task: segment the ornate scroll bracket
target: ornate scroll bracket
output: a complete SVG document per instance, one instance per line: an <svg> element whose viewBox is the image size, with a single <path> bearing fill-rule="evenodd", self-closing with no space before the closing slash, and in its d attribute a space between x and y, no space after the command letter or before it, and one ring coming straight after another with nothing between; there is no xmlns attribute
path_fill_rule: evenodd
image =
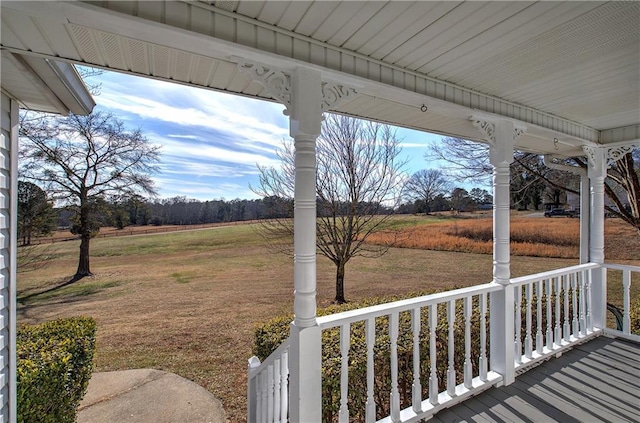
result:
<svg viewBox="0 0 640 423"><path fill-rule="evenodd" d="M491 143L492 145L495 144L495 127L494 123L483 120L479 120L472 117L472 122L475 127L484 135L485 139Z"/></svg>
<svg viewBox="0 0 640 423"><path fill-rule="evenodd" d="M606 168L610 167L618 161L622 159L625 155L633 151L634 148L640 147L640 144L631 143L631 144L618 145L609 147L607 147L604 153L604 159L606 163ZM583 146L583 150L585 153L591 166L596 166L597 160L597 148L603 148L599 147Z"/></svg>
<svg viewBox="0 0 640 423"><path fill-rule="evenodd" d="M495 131L496 133L495 123L490 121L472 117L471 119L472 123L484 136L485 140L487 140L491 145L495 145ZM513 134L513 140L515 140L526 132L526 128L520 126L514 125Z"/></svg>
<svg viewBox="0 0 640 423"><path fill-rule="evenodd" d="M269 94L286 107L284 114L289 116L291 104L291 76L281 70L264 66L256 63L252 63L239 59L237 66L239 71L248 75L254 80L263 85Z"/></svg>
<svg viewBox="0 0 640 423"><path fill-rule="evenodd" d="M354 88L342 85L326 83L322 83L322 92L321 109L323 113L336 108L345 100L352 98L358 93Z"/></svg>
<svg viewBox="0 0 640 423"><path fill-rule="evenodd" d="M288 116L290 115L292 103L292 87L291 74L282 70L251 62L245 60L240 58L235 58L237 61L237 67L239 71L250 76L254 80L262 84L270 95L286 107L284 114ZM357 94L356 89L348 86L326 82L322 82L321 87L322 98L321 103L321 111L326 112L335 109L345 100L352 98Z"/></svg>

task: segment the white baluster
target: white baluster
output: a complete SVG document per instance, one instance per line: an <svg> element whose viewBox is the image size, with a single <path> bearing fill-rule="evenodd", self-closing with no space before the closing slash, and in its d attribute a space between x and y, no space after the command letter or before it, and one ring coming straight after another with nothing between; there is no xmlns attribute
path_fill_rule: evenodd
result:
<svg viewBox="0 0 640 423"><path fill-rule="evenodd" d="M587 334L586 329L586 296L585 287L584 272L580 272L577 274L579 277L578 283L579 287L579 309L580 313L579 318L580 336L584 336Z"/></svg>
<svg viewBox="0 0 640 423"><path fill-rule="evenodd" d="M487 378L488 366L486 352L486 323L487 301L487 293L482 293L479 298L480 304L480 346L479 369L479 376L481 381L486 382Z"/></svg>
<svg viewBox="0 0 640 423"><path fill-rule="evenodd" d="M467 389L471 389L472 387L473 370L471 358L471 324L472 302L472 296L464 297L464 305L465 333L465 350L464 373L464 385Z"/></svg>
<svg viewBox="0 0 640 423"><path fill-rule="evenodd" d="M579 313L578 302L577 298L578 294L578 285L577 276L576 272L571 274L572 300L572 306L573 310L572 317L572 331L574 338L578 339L579 335L579 323L578 319Z"/></svg>
<svg viewBox="0 0 640 423"><path fill-rule="evenodd" d="M259 418L260 423L267 423L267 409L268 405L267 394L267 375L265 371L260 373L261 397L261 403L260 401L261 406Z"/></svg>
<svg viewBox="0 0 640 423"><path fill-rule="evenodd" d="M631 328L630 319L630 298L631 276L631 270L625 269L623 272L623 309L623 332L626 334L630 334L630 326Z"/></svg>
<svg viewBox="0 0 640 423"><path fill-rule="evenodd" d="M448 358L447 381L447 392L450 397L455 397L456 377L454 358L455 354L455 340L454 335L455 313L455 300L450 300L447 304L448 339Z"/></svg>
<svg viewBox="0 0 640 423"><path fill-rule="evenodd" d="M274 412L274 366L275 365L271 364L267 366L267 422L269 423L273 422Z"/></svg>
<svg viewBox="0 0 640 423"><path fill-rule="evenodd" d="M255 417L255 421L259 423L262 421L262 381L260 372L259 374L255 375L256 402Z"/></svg>
<svg viewBox="0 0 640 423"><path fill-rule="evenodd" d="M591 271L584 271L585 287L585 294L586 292L585 298L586 308L585 315L586 329L585 333L589 333L593 331L592 318L592 303L591 294L592 290L591 275Z"/></svg>
<svg viewBox="0 0 640 423"><path fill-rule="evenodd" d="M398 312L392 312L389 319L390 352L391 376L390 410L390 418L393 423L400 422L400 397L398 389L398 366L397 345L398 335L399 317Z"/></svg>
<svg viewBox="0 0 640 423"><path fill-rule="evenodd" d="M522 363L522 352L521 329L521 305L522 295L521 286L516 286L514 296L515 296L514 319L514 349L515 361L518 363Z"/></svg>
<svg viewBox="0 0 640 423"><path fill-rule="evenodd" d="M546 345L549 350L553 350L553 325L551 301L552 293L552 283L551 279L547 279L545 284L546 304L547 325L546 338Z"/></svg>
<svg viewBox="0 0 640 423"><path fill-rule="evenodd" d="M341 325L340 339L341 361L341 366L340 389L341 397L340 401L339 418L340 423L349 423L348 396L348 371L349 357L348 357L350 345L350 324Z"/></svg>
<svg viewBox="0 0 640 423"><path fill-rule="evenodd" d="M525 286L526 292L526 323L525 346L525 357L531 359L533 350L532 327L532 293L533 287L531 282Z"/></svg>
<svg viewBox="0 0 640 423"><path fill-rule="evenodd" d="M422 403L422 389L420 379L420 345L421 309L419 307L411 310L412 320L413 342L413 374L412 397L412 407L415 413L418 414L422 412L421 401Z"/></svg>
<svg viewBox="0 0 640 423"><path fill-rule="evenodd" d="M561 293L560 280L561 276L557 276L559 277L554 278L555 300L555 318L554 339L554 343L558 346L560 346L562 337L561 334L560 322L561 310L561 303L560 301L561 297Z"/></svg>
<svg viewBox="0 0 640 423"><path fill-rule="evenodd" d="M273 422L280 422L281 408L281 381L282 380L281 373L281 369L280 358L276 358L278 359L274 359L274 365L273 363L274 373L273 406Z"/></svg>
<svg viewBox="0 0 640 423"><path fill-rule="evenodd" d="M536 352L541 355L543 351L543 346L542 321L542 288L543 280L539 280L541 281L537 281L536 289L537 299L537 320L536 343Z"/></svg>
<svg viewBox="0 0 640 423"><path fill-rule="evenodd" d="M286 351L282 354L281 367L281 393L280 397L281 403L280 411L281 409L280 418L279 422L286 423L288 420L288 378L289 374L288 361L288 352Z"/></svg>
<svg viewBox="0 0 640 423"><path fill-rule="evenodd" d="M372 423L376 421L376 406L374 398L374 360L373 356L375 340L375 318L369 318L366 322L366 333L367 355L367 391L366 410L365 417L366 423Z"/></svg>
<svg viewBox="0 0 640 423"><path fill-rule="evenodd" d="M429 337L430 359L429 397L429 402L433 405L438 405L438 396L439 392L437 371L436 366L436 341L437 311L437 305L431 304L429 307Z"/></svg>
<svg viewBox="0 0 640 423"><path fill-rule="evenodd" d="M564 340L569 343L570 339L570 331L569 310L569 305L570 301L569 296L569 291L570 285L569 281L570 275L564 275L562 279L562 285L564 292L564 321L563 330Z"/></svg>

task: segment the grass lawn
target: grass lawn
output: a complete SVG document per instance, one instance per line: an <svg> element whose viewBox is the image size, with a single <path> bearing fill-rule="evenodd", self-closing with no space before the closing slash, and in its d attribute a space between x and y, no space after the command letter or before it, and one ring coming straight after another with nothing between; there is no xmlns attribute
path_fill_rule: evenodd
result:
<svg viewBox="0 0 640 423"><path fill-rule="evenodd" d="M94 317L98 323L98 349L96 357L96 371L102 371L149 367L174 372L202 385L220 399L232 422L245 420L247 359L252 355L253 327L275 316L292 311L293 289L293 266L290 257L268 253L254 225L241 225L171 233L100 239L93 240L91 250L93 276L62 288L46 291L70 278L76 269L79 243L75 241L59 243L47 247L55 258L46 268L18 274L19 323L34 323L65 316L84 315ZM345 286L347 299L352 299L472 285L491 281L492 255L406 248L394 248L379 260L355 258L348 264ZM518 276L577 264L577 259L515 256L512 260L512 275ZM321 306L330 304L334 295L334 266L328 260L318 257L318 301ZM610 236L637 252L635 259L623 262L640 265L640 254L634 230L620 232L616 225ZM433 223L430 218L419 219L414 217L411 224ZM564 225L578 220L562 219Z"/></svg>

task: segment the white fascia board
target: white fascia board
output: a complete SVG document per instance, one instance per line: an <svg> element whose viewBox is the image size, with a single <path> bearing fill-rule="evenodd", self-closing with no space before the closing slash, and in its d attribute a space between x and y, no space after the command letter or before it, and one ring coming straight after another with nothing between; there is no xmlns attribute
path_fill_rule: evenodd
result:
<svg viewBox="0 0 640 423"><path fill-rule="evenodd" d="M64 106L66 110L66 115L69 112L80 115L86 115L90 114L96 104L93 98L75 69L74 64L54 60L31 57L24 57L24 59L38 76L44 81L49 88Z"/></svg>
<svg viewBox="0 0 640 423"><path fill-rule="evenodd" d="M420 79L420 84L431 89L425 88L426 93L422 93L324 66L313 64L301 58L283 56L251 46L243 45L158 22L125 14L82 2L38 3L38 15L46 14L45 8L51 7L51 15L65 23L91 28L146 42L232 62L237 62L237 57L289 72L300 65L321 71L324 80L351 86L361 93L419 107L425 103L432 112L448 116L470 117L476 112L485 112L524 123L529 128L533 126L543 128L553 133L552 137L561 137L583 143L599 142L600 132L585 125L531 108L428 77L342 49L239 15L232 16L247 24L262 28L303 43L309 43L337 54L346 54L408 77ZM33 3L9 2L12 7L32 14ZM229 13L208 5L196 4L201 8L227 16ZM234 34L228 34L232 40Z"/></svg>

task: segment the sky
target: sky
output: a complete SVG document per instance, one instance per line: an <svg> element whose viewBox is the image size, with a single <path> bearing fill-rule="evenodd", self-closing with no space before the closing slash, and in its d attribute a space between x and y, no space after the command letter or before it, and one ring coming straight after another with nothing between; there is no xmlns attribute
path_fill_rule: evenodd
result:
<svg viewBox="0 0 640 423"><path fill-rule="evenodd" d="M91 77L89 83L100 83L99 95L95 96L96 111L110 112L130 130L140 128L150 142L161 147L160 172L153 177L160 199L180 196L203 201L217 199L233 200L259 198L249 187L258 185L258 166L278 166L279 162L275 154L283 139L288 138L288 118L282 114L284 107L280 104L140 77L104 71L101 75ZM423 158L430 140L439 140L441 136L402 128L397 128L397 135L401 142L402 151L399 157L408 159L406 170L408 174L434 166Z"/></svg>

